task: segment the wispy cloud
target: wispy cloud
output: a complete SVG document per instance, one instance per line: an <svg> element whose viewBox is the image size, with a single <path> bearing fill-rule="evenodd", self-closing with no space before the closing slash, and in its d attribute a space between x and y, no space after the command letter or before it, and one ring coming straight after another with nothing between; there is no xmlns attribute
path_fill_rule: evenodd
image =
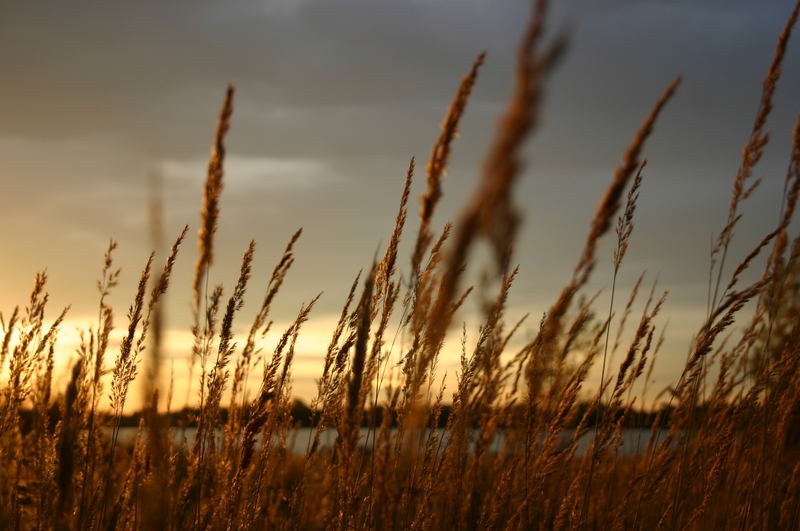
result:
<svg viewBox="0 0 800 531"><path fill-rule="evenodd" d="M232 154L227 156L225 161L226 187L233 188L308 188L332 182L337 180L330 167L320 160L297 158L287 158L248 156ZM190 182L194 184L206 173L207 160L198 158L180 160L176 159L165 159L161 165L164 177L168 183Z"/></svg>

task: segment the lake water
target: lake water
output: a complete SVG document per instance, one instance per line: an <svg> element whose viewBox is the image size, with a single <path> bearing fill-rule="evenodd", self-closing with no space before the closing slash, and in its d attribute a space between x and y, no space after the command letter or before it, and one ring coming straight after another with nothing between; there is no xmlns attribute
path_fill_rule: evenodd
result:
<svg viewBox="0 0 800 531"><path fill-rule="evenodd" d="M619 453L625 455L634 455L642 453L646 450L650 433L650 429L622 429L622 443L619 449ZM301 428L290 431L286 446L294 453L300 455L305 453L314 432L314 428ZM184 443L191 444L195 434L195 428L187 428L183 430L175 428L172 432L174 442L178 444ZM337 432L334 428L321 432L320 443L321 448L332 448L337 438ZM594 436L594 431L590 430L577 441L577 454L581 455L587 450ZM360 428L360 445L367 448L371 446L374 431L366 428ZM137 428L131 427L121 427L120 432L120 442L131 442L137 433ZM497 433L490 447L490 453L498 453L502 451L505 443L503 433ZM561 439L565 444L573 435L572 430L563 430ZM438 433L442 434L446 444L446 430L440 429ZM663 430L659 435L659 440L663 439L667 431Z"/></svg>

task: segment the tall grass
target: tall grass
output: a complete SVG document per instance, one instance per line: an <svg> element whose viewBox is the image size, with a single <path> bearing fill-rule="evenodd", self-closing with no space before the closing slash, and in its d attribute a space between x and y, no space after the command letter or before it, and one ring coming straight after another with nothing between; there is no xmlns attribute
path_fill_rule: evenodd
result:
<svg viewBox="0 0 800 531"><path fill-rule="evenodd" d="M138 433L131 442L119 438L124 411L144 351L160 349L149 330L160 330L159 299L167 293L188 227L178 235L160 272L152 255L146 260L128 313L122 341L111 364L109 340L116 319L107 297L120 285L112 241L101 263L97 322L87 326L65 388L53 387L52 376L59 329L67 310L48 320L46 274L37 274L29 302L1 320L0 362L8 374L0 399L0 527L12 529L633 529L799 529L800 520L800 238L789 233L800 190L800 118L796 127L777 226L729 273L730 243L741 220L740 209L759 182L750 179L768 140L765 129L799 3L786 24L764 83L760 106L735 179L729 213L713 252L706 319L701 323L666 408L647 417L650 434L643 453L622 453L623 430L640 419L650 373L665 333L655 322L668 295L653 284L628 344L623 333L644 280L640 277L616 318L617 279L634 227L647 141L679 86L678 78L667 87L643 119L591 218L584 248L534 338L514 353L508 348L521 323L506 320L506 302L518 272L511 264L519 215L512 196L522 163L520 147L536 126L550 72L566 47L564 36L546 43L547 1L538 0L519 49L512 94L474 192L455 222L437 229L433 221L454 139L485 56L481 54L458 87L430 156L409 271L403 274L398 249L409 221L409 197L417 163L410 161L388 246L354 280L322 360L308 419L312 434L303 453L289 449L297 422L292 395L292 371L296 342L319 297L306 302L259 367L259 339L272 328L271 307L291 269L301 232L294 233L273 269L256 316L248 326L236 322L251 282L255 241L244 251L240 270L227 299L223 286L208 286L224 181L225 136L234 119L234 88L228 86L212 148L198 235L198 255L192 282L193 338L190 356L198 374L199 409L182 419L158 409L160 389L157 353L149 373ZM457 311L472 291L463 283L471 249L483 237L494 251L497 293L485 306L475 345L468 348L466 326L455 390L445 391L438 365ZM584 293L598 260L598 244L614 226L617 234L609 308L596 311L595 297ZM599 363L602 381L588 403L579 401L589 370ZM748 284L744 274L764 252L765 270ZM109 374L111 411L99 408ZM243 344L235 343L235 326L248 330ZM322 444L328 429L336 429L332 446ZM579 442L589 435L589 450L579 452ZM193 439L182 438L188 424L195 428ZM247 383L260 375L255 391Z"/></svg>

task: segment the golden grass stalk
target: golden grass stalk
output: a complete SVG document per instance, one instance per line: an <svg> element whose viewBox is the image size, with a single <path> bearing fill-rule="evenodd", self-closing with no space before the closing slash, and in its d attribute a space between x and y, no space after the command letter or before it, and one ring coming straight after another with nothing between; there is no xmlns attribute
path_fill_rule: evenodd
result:
<svg viewBox="0 0 800 531"><path fill-rule="evenodd" d="M452 141L458 136L458 127L478 75L479 70L485 59L486 53L482 52L475 60L468 74L463 77L452 102L442 123L440 135L433 147L426 168L427 191L421 196L420 222L419 229L412 256L412 279L416 279L425 253L432 240L430 225L436 206L442 195L441 181L445 175L450 154ZM413 158L409 172L413 174Z"/></svg>
<svg viewBox="0 0 800 531"><path fill-rule="evenodd" d="M223 185L223 167L226 150L224 140L230 125L230 121L233 110L234 86L229 84L227 88L225 98L219 116L214 141L211 150L201 214L201 222L198 234L198 247L199 253L194 272L193 289L195 310L198 311L203 293L203 283L214 260L214 237L217 229L219 214L219 203Z"/></svg>
<svg viewBox="0 0 800 531"><path fill-rule="evenodd" d="M82 377L83 360L79 359L72 368L72 374L64 401L64 412L58 446L58 464L57 481L59 494L56 511L53 515L55 528L68 528L63 519L70 519L67 510L72 492L72 478L74 470L74 446L78 435L77 430L78 423L77 418L79 414L76 410L76 406L79 390L79 382Z"/></svg>
<svg viewBox="0 0 800 531"><path fill-rule="evenodd" d="M718 238L712 252L711 269L718 262L715 284L709 311L716 306L721 279L729 246L736 226L740 218L739 209L740 203L748 198L759 184L759 180L748 186L754 168L760 160L769 137L764 128L773 107L772 101L782 70L782 64L791 34L800 12L800 2L797 2L786 23L779 37L771 64L762 83L762 92L758 110L750 136L742 151L742 160L733 181L732 192L727 221Z"/></svg>
<svg viewBox="0 0 800 531"><path fill-rule="evenodd" d="M440 349L453 312L452 305L458 291L458 284L465 268L468 252L480 230L489 236L499 263L505 272L510 262L510 248L517 222L510 201L512 186L519 170L518 151L534 125L538 116L542 84L564 48L564 40L560 39L540 53L541 40L548 4L545 0L538 0L535 4L525 35L519 47L515 75L515 89L499 129L497 138L489 153L482 180L455 227L455 236L448 254L436 298L430 310L425 340L418 362L417 375L426 374L431 362ZM416 394L418 383L412 389L412 396Z"/></svg>

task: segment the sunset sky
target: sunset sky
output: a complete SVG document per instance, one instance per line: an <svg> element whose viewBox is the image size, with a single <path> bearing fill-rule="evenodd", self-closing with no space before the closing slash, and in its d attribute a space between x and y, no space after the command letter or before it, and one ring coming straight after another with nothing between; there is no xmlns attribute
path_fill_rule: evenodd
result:
<svg viewBox="0 0 800 531"><path fill-rule="evenodd" d="M24 306L35 272L47 268L53 313L72 303L62 342L62 363L74 355L75 328L97 320L96 282L109 238L118 240L122 280L113 297L120 329L141 268L152 246L147 222L148 184L154 175L163 176L166 235L170 240L188 223L191 237L182 250L168 298L168 346L178 376L186 367L191 278L205 169L219 107L228 81L237 87L212 281L233 286L242 252L252 237L257 243L255 270L239 326L244 327L261 299L267 277L287 240L298 227L304 227L293 268L272 312L279 331L312 296L324 292L305 330L294 372L296 394L307 399L320 370L319 358L353 277L389 238L409 157L419 160L408 233L416 232L417 198L424 188L424 165L451 97L478 52L489 51L455 145L435 226L454 218L473 187L510 87L515 48L527 19L530 2L517 0L230 0L23 2L0 0L0 226L4 227L0 260L0 310L6 316L16 304ZM659 121L644 153L648 161L630 249L617 284L623 296L643 270L670 294L660 322L670 321L667 340L655 373L656 388L674 380L705 311L710 241L724 225L732 181L757 108L762 80L793 2L781 0L558 0L550 29L569 33L569 51L546 86L542 122L524 151L527 163L514 198L525 215L515 254L521 270L509 301L509 320L532 313L525 339L566 281L581 249L593 209L631 137L665 86L678 74L685 80ZM800 47L796 36L790 43L769 126L771 141L755 174L765 182L746 205L731 255L734 263L776 224L793 123L800 109ZM606 288L596 308L605 309L611 282L611 237L605 242L590 290ZM408 273L410 233L400 259L401 272ZM440 367L455 375L457 357L449 354ZM479 307L472 301L460 318L469 320Z"/></svg>

